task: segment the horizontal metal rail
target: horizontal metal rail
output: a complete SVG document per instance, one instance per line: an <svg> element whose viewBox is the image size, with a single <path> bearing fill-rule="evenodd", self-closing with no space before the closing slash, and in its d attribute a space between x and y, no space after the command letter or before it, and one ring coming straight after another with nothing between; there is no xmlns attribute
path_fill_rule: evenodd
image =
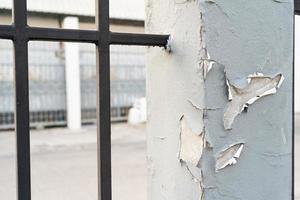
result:
<svg viewBox="0 0 300 200"><path fill-rule="evenodd" d="M100 32L97 30L89 30L67 29L49 28L45 28L31 27L27 26L23 35L27 40L40 41L61 41L70 42L93 43L97 43L102 40L100 40ZM154 46L165 47L168 41L169 35L142 34L126 33L122 33L110 32L109 35L110 40L110 44L115 45L129 45L150 46ZM16 34L14 25L0 25L0 38L5 39L14 39Z"/></svg>
<svg viewBox="0 0 300 200"><path fill-rule="evenodd" d="M9 25L0 25L0 38L3 39L13 39L14 35L15 35L14 31L15 31L13 26Z"/></svg>
<svg viewBox="0 0 300 200"><path fill-rule="evenodd" d="M86 30L66 29L61 29L47 28L27 27L27 35L29 40L51 41L63 41L61 40L68 42L78 42L95 43L97 42L99 38L98 33L97 31L90 30Z"/></svg>
<svg viewBox="0 0 300 200"><path fill-rule="evenodd" d="M123 33L117 33L111 32L110 35L110 44L119 45L131 45L150 46L155 46L166 47L169 37L169 35L161 35L147 34L143 34Z"/></svg>

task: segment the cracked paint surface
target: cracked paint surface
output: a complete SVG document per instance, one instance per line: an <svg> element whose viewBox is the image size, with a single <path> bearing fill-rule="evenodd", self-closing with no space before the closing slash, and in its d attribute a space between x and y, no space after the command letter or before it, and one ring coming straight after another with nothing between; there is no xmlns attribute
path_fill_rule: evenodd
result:
<svg viewBox="0 0 300 200"><path fill-rule="evenodd" d="M203 78L206 79L207 75L212 68L215 62L212 60L211 59L208 52L207 53L207 49L204 48L200 54L201 56L200 62L199 66L202 72Z"/></svg>
<svg viewBox="0 0 300 200"><path fill-rule="evenodd" d="M180 120L181 127L180 134L180 147L179 158L182 162L183 161L191 164L196 167L201 158L204 142L204 134L200 132L201 133L197 133L193 132L187 123L185 118L183 115Z"/></svg>
<svg viewBox="0 0 300 200"><path fill-rule="evenodd" d="M268 95L275 94L282 83L284 78L282 74L275 75L274 77L266 76L262 73L254 73L256 74L251 74L247 76L248 85L240 88L238 85L235 85L228 80L227 79L228 92L228 96L229 102L224 113L224 128L227 130L232 128L232 125L236 116L243 112L248 106L252 104L259 99L263 97Z"/></svg>
<svg viewBox="0 0 300 200"><path fill-rule="evenodd" d="M290 199L291 175L292 92L293 2L289 0L280 1L270 0L235 1L213 0L169 0L161 1L147 0L147 11L146 30L150 33L172 34L169 46L170 52L159 48L149 48L147 62L147 94L149 110L148 135L149 185L148 200L162 200L166 199L179 200L185 199L198 200L225 200L240 199L244 200L261 199L284 200ZM247 106L249 106L247 113L241 113Z"/></svg>
<svg viewBox="0 0 300 200"><path fill-rule="evenodd" d="M226 167L226 166L233 165L237 163L237 159L239 158L244 146L243 142L238 144L235 144L230 146L222 151L223 152L220 152L216 160L216 171L220 170Z"/></svg>

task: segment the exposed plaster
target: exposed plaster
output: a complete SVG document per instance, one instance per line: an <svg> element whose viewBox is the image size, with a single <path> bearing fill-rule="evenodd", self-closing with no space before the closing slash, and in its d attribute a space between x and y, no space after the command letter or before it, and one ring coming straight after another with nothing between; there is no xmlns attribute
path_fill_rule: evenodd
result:
<svg viewBox="0 0 300 200"><path fill-rule="evenodd" d="M237 163L237 159L239 158L244 146L244 143L237 143L239 144L235 144L231 145L227 148L223 150L219 154L216 160L216 171L218 171L226 167L226 166L233 165Z"/></svg>
<svg viewBox="0 0 300 200"><path fill-rule="evenodd" d="M227 130L231 129L234 121L235 117L241 113L257 100L263 97L268 95L275 94L277 90L281 85L284 79L283 74L278 74L274 76L267 76L261 73L255 73L247 76L247 80L248 84L242 87L237 83L235 84L228 79L227 78L228 94L228 98L229 102L225 110L223 119L224 123L224 128Z"/></svg>
<svg viewBox="0 0 300 200"><path fill-rule="evenodd" d="M180 146L179 157L180 161L191 164L195 167L197 166L201 158L203 149L205 144L204 139L204 134L203 132L197 133L193 132L192 130L187 123L185 118L184 115L180 118L181 129L180 132Z"/></svg>

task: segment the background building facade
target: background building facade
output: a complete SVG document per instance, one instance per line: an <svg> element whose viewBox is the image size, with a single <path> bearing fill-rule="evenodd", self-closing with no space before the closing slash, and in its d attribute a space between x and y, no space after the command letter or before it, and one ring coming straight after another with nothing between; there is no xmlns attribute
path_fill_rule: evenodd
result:
<svg viewBox="0 0 300 200"><path fill-rule="evenodd" d="M78 44L78 55L74 50L74 46L68 49L73 52L66 52L68 43L50 42L29 42L29 69L30 91L30 110L31 126L37 126L62 125L67 123L67 109L68 105L73 105L70 111L75 110L73 101L78 98L80 99L79 103L75 103L75 107L80 106L82 123L90 123L95 121L96 117L96 61L95 46L90 44ZM127 117L128 110L136 99L145 96L145 47L138 47L114 46L111 49L111 92L112 120L125 120ZM29 0L28 4L29 16L28 20L29 26L41 27L64 28L68 28L68 18L76 19L74 28L87 29L95 29L94 8L94 0L77 0L76 2L67 0L59 1L47 1ZM0 40L0 128L9 128L13 127L14 96L13 91L13 47L10 41ZM111 1L111 31L142 33L144 32L144 2L136 0L128 2L123 2L119 0ZM72 84L72 79L77 79L81 83L77 87L80 92L79 96L74 94L68 98L66 71L68 56L70 60L78 59L79 61L71 64L71 71L78 69L81 77L71 77L71 90L76 86ZM12 20L11 13L11 1L5 0L0 1L0 18L1 24L10 24ZM75 114L70 113L69 119Z"/></svg>

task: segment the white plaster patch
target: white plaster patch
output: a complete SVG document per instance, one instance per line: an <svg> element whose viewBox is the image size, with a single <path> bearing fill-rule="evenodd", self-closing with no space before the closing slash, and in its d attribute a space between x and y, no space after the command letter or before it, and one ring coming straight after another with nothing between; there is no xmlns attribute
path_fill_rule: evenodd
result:
<svg viewBox="0 0 300 200"><path fill-rule="evenodd" d="M202 133L197 133L193 132L191 128L188 125L184 116L182 116L180 120L181 127L180 140L180 146L179 159L184 162L189 163L196 167L201 158L204 144L204 134Z"/></svg>
<svg viewBox="0 0 300 200"><path fill-rule="evenodd" d="M218 155L216 163L216 171L220 170L226 167L227 166L233 165L237 163L237 158L239 158L244 146L244 143L237 143L239 144L234 144L230 146L224 150Z"/></svg>
<svg viewBox="0 0 300 200"><path fill-rule="evenodd" d="M224 120L224 128L227 130L232 128L232 125L236 116L240 114L243 110L256 101L261 98L268 95L275 94L277 90L281 85L284 79L283 74L278 74L274 77L266 76L261 73L254 73L256 74L251 74L247 76L247 80L248 84L246 87L242 88L237 87L233 84L231 84L229 80L226 81L228 88L228 98L229 102L224 113L223 122Z"/></svg>

